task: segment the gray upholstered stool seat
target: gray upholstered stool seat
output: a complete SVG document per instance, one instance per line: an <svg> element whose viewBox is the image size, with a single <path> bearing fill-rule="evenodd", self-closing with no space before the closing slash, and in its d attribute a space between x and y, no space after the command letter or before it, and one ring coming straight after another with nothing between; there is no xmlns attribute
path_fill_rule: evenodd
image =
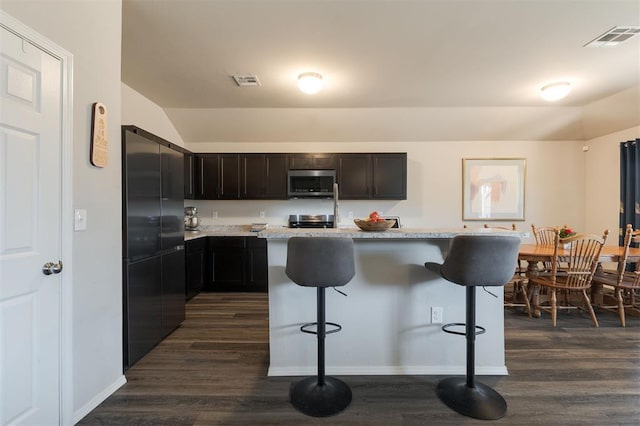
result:
<svg viewBox="0 0 640 426"><path fill-rule="evenodd" d="M317 334L317 376L304 379L290 387L290 399L295 408L307 415L321 417L335 415L348 407L352 399L351 390L347 384L336 378L325 375L325 336L329 333L339 331L340 325L333 323L327 323L325 319L325 287L345 286L355 274L353 242L350 238L294 237L288 240L286 274L294 283L301 286L317 288L317 322L303 325L300 330ZM326 324L333 325L335 329L327 332ZM315 325L318 329L314 332L309 331L309 327Z"/></svg>
<svg viewBox="0 0 640 426"><path fill-rule="evenodd" d="M520 238L512 236L481 236L459 235L453 239L449 252L443 264L425 263L427 269L440 275L448 281L466 287L466 322L464 323L466 340L466 378L452 377L439 382L436 391L440 400L453 410L470 417L487 420L501 419L506 413L507 405L503 397L491 387L475 381L475 337L477 328L484 332L484 328L476 326L475 313L475 286L504 286L513 276L513 266L517 261L520 242ZM449 330L451 326L460 325L459 323L443 325L442 330L450 333L461 334Z"/></svg>

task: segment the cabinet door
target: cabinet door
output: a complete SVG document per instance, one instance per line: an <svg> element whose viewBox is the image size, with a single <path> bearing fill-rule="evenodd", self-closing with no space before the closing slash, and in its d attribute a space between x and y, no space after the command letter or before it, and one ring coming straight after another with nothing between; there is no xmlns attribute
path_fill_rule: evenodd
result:
<svg viewBox="0 0 640 426"><path fill-rule="evenodd" d="M186 248L185 269L186 300L190 299L202 291L205 283L206 261L206 238L199 238L198 239L187 241L185 244Z"/></svg>
<svg viewBox="0 0 640 426"><path fill-rule="evenodd" d="M246 271L246 282L247 290L254 292L268 292L268 271L267 244L265 240L254 237L247 237L247 254L246 258L247 262Z"/></svg>
<svg viewBox="0 0 640 426"><path fill-rule="evenodd" d="M337 179L339 187L339 195L341 199L370 199L372 193L371 186L372 188L371 158L370 154L337 154L338 160Z"/></svg>
<svg viewBox="0 0 640 426"><path fill-rule="evenodd" d="M194 169L194 155L190 153L184 153L184 165L183 163L184 171L184 199L194 199L195 197L194 174L195 170Z"/></svg>
<svg viewBox="0 0 640 426"><path fill-rule="evenodd" d="M239 154L219 154L220 162L219 160L220 168L220 190L218 196L219 199L240 199L240 159Z"/></svg>
<svg viewBox="0 0 640 426"><path fill-rule="evenodd" d="M257 199L264 198L266 190L265 185L265 178L267 173L266 168L266 154L243 154L240 156L241 164L241 198L246 199Z"/></svg>
<svg viewBox="0 0 640 426"><path fill-rule="evenodd" d="M287 154L267 154L265 160L265 170L266 174L264 181L266 186L264 196L264 198L271 199L287 199Z"/></svg>
<svg viewBox="0 0 640 426"><path fill-rule="evenodd" d="M407 160L406 153L381 153L377 154L372 154L373 174L373 198L378 199L396 199L403 200L407 198Z"/></svg>
<svg viewBox="0 0 640 426"><path fill-rule="evenodd" d="M124 365L128 367L132 366L162 340L161 321L162 313L161 278L161 260L159 255L148 259L128 264L126 268L126 276L124 292L125 296L124 305Z"/></svg>
<svg viewBox="0 0 640 426"><path fill-rule="evenodd" d="M209 265L210 269L210 284L209 286L212 291L243 291L245 288L245 267L246 261L245 256L244 237L214 237L210 239Z"/></svg>
<svg viewBox="0 0 640 426"><path fill-rule="evenodd" d="M185 318L185 255L184 250L178 250L161 256L162 270L162 318L161 322L163 338L167 336L180 325Z"/></svg>
<svg viewBox="0 0 640 426"><path fill-rule="evenodd" d="M127 130L123 135L123 189L124 193L123 201L127 216L123 218L126 228L124 232L124 257L132 261L143 259L154 255L161 250L161 182L159 145L154 141Z"/></svg>
<svg viewBox="0 0 640 426"><path fill-rule="evenodd" d="M241 154L241 198L246 199L287 199L287 154Z"/></svg>
<svg viewBox="0 0 640 426"><path fill-rule="evenodd" d="M184 245L184 185L183 180L184 174L183 165L184 167L183 153L166 146L160 144L161 171L161 250L165 251Z"/></svg>
<svg viewBox="0 0 640 426"><path fill-rule="evenodd" d="M302 153L298 154L289 154L289 169L300 169L304 170L315 169L335 169L336 167L334 156L333 154L319 153Z"/></svg>
<svg viewBox="0 0 640 426"><path fill-rule="evenodd" d="M218 198L219 174L219 158L218 154L195 154L196 164L196 199L202 199L213 200Z"/></svg>

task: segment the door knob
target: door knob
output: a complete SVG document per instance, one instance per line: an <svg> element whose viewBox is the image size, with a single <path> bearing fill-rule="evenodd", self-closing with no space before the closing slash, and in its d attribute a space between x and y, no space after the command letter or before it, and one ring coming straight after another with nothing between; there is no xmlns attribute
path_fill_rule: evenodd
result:
<svg viewBox="0 0 640 426"><path fill-rule="evenodd" d="M58 263L48 262L43 265L43 269L42 270L45 275L57 274L61 272L63 268L63 264L62 261L58 261Z"/></svg>

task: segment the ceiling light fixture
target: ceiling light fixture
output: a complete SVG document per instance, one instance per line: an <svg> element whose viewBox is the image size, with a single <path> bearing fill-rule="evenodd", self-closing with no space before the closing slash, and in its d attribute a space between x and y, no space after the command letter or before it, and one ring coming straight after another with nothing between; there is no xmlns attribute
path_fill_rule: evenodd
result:
<svg viewBox="0 0 640 426"><path fill-rule="evenodd" d="M323 79L321 74L313 72L306 72L298 75L298 86L301 91L308 94L313 94L318 93L322 89L323 85Z"/></svg>
<svg viewBox="0 0 640 426"><path fill-rule="evenodd" d="M565 81L561 81L545 85L541 89L541 97L548 101L555 101L564 98L571 91L571 86L569 82Z"/></svg>

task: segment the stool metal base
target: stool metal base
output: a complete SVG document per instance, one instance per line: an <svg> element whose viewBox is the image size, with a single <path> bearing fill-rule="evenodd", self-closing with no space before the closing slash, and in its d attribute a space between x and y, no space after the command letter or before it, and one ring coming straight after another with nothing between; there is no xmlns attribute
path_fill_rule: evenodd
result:
<svg viewBox="0 0 640 426"><path fill-rule="evenodd" d="M324 376L324 384L320 385L318 381L318 377L313 376L302 380L290 386L290 400L293 406L301 412L307 415L317 417L325 417L338 414L349 406L352 400L352 393L350 387L342 381L336 378L329 376Z"/></svg>
<svg viewBox="0 0 640 426"><path fill-rule="evenodd" d="M505 400L499 393L489 386L476 382L474 387L468 387L467 380L463 377L452 377L441 380L437 385L436 392L440 400L450 408L455 411L463 415L474 418L485 420L494 420L502 418L506 414L507 408L507 404Z"/></svg>

